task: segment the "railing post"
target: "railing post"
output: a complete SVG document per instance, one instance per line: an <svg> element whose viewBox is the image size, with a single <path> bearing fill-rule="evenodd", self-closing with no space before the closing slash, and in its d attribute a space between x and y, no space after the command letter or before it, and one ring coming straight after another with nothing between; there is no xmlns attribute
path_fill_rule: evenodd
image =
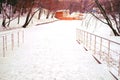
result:
<svg viewBox="0 0 120 80"><path fill-rule="evenodd" d="M18 33L17 37L18 35L18 48L20 46L19 42L20 44L19 39L20 39L19 36L19 31L18 31L17 35Z"/></svg>
<svg viewBox="0 0 120 80"><path fill-rule="evenodd" d="M119 55L119 61L118 72L118 76L120 76L120 53Z"/></svg>
<svg viewBox="0 0 120 80"><path fill-rule="evenodd" d="M110 68L110 40L108 40L108 65Z"/></svg>
<svg viewBox="0 0 120 80"><path fill-rule="evenodd" d="M88 32L85 33L87 33L86 38L86 48L88 48Z"/></svg>
<svg viewBox="0 0 120 80"><path fill-rule="evenodd" d="M83 42L85 46L85 30L84 32L84 41Z"/></svg>
<svg viewBox="0 0 120 80"><path fill-rule="evenodd" d="M5 48L7 51L7 35L5 35Z"/></svg>
<svg viewBox="0 0 120 80"><path fill-rule="evenodd" d="M76 41L78 41L78 35L79 37L78 33L79 35L78 30L78 29L76 29ZM22 43L23 41L23 31L22 33Z"/></svg>
<svg viewBox="0 0 120 80"><path fill-rule="evenodd" d="M81 33L82 37L81 39L83 44L84 44L84 33L81 29Z"/></svg>
<svg viewBox="0 0 120 80"><path fill-rule="evenodd" d="M100 54L99 52L100 56L100 60L101 60L102 54L102 37L100 37Z"/></svg>
<svg viewBox="0 0 120 80"><path fill-rule="evenodd" d="M83 35L81 35L81 31L79 30L77 30L77 35L78 33L77 38L78 42L81 43L81 37L79 37Z"/></svg>
<svg viewBox="0 0 120 80"><path fill-rule="evenodd" d="M91 45L92 35L90 33L90 41L89 48L91 51Z"/></svg>
<svg viewBox="0 0 120 80"><path fill-rule="evenodd" d="M12 47L12 51L14 48L14 34L12 32L11 37Z"/></svg>
<svg viewBox="0 0 120 80"><path fill-rule="evenodd" d="M3 57L5 57L5 37L3 35Z"/></svg>
<svg viewBox="0 0 120 80"><path fill-rule="evenodd" d="M79 37L81 41L80 41L82 44L83 40L83 33L81 29L80 32L80 36Z"/></svg>
<svg viewBox="0 0 120 80"><path fill-rule="evenodd" d="M94 45L94 54L96 54L96 35L94 35L95 37L95 39L94 42L95 40Z"/></svg>
<svg viewBox="0 0 120 80"><path fill-rule="evenodd" d="M22 31L22 41L24 44L24 31Z"/></svg>

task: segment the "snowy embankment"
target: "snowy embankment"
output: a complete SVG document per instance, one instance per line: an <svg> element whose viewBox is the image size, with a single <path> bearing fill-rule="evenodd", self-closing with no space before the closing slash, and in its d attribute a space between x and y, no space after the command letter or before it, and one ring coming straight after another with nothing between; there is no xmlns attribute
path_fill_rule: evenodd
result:
<svg viewBox="0 0 120 80"><path fill-rule="evenodd" d="M114 36L112 31L109 27L109 26L103 23L94 17L90 14L84 14L84 19L79 22L81 23L77 26L77 30L78 29L88 32L92 34L100 37L105 38L105 40L111 40L109 41L115 42L119 44L120 44L120 37L118 36ZM114 51L120 52L119 47L119 45L116 45L114 46L114 42L113 45L111 45L111 48L114 49L115 48L116 50ZM103 45L104 43L104 46L108 46L107 41L104 41ZM100 42L99 38L97 41L100 43ZM94 37L92 38L93 40L94 42Z"/></svg>
<svg viewBox="0 0 120 80"><path fill-rule="evenodd" d="M79 22L80 23L77 27L77 29L80 29L91 33L102 37L107 38L116 42L120 42L120 37L114 36L113 32L112 31L108 25L103 23L94 17L90 14L84 14L84 19Z"/></svg>
<svg viewBox="0 0 120 80"><path fill-rule="evenodd" d="M37 26L25 29L25 44L18 49L13 51L12 53L13 55L8 58L5 59L4 57L0 63L0 80L10 80L8 79L15 80L115 80L113 77L105 67L104 65L100 64L97 63L92 56L92 55L85 51L83 47L76 42L76 27L74 27L78 25L77 21L58 21L53 23L42 25Z"/></svg>
<svg viewBox="0 0 120 80"><path fill-rule="evenodd" d="M20 15L20 18L17 17L15 18L15 16L17 16L18 15L18 13L15 14L12 20L12 18L9 26L6 25L6 28L2 27L2 22L3 22L2 14L0 14L0 33L1 31L11 30L11 29L22 28L23 25L23 26L26 20L27 17L27 14ZM51 18L52 14L50 13L50 15L49 15L48 19L46 19L46 16L47 16L47 10L45 9L43 9L41 13L40 19L38 19L39 12L35 13L35 14L27 27L30 27L36 25L36 24L42 24L42 23L51 22L51 21L58 20L56 18ZM10 20L6 19L6 24ZM19 20L19 21L18 20ZM19 23L18 23L19 22Z"/></svg>

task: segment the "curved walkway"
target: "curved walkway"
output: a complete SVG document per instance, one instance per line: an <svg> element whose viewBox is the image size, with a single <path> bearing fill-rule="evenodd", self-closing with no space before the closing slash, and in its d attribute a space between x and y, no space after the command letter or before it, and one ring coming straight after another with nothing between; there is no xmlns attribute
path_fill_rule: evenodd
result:
<svg viewBox="0 0 120 80"><path fill-rule="evenodd" d="M76 42L76 31L77 21L58 21L56 22L47 24L36 26L32 28L25 29L25 44L20 48L22 49L15 50L12 54L14 55L5 58L0 61L0 80L115 80L111 74L108 71L102 64L98 64L94 59L91 54L84 50L84 48Z"/></svg>

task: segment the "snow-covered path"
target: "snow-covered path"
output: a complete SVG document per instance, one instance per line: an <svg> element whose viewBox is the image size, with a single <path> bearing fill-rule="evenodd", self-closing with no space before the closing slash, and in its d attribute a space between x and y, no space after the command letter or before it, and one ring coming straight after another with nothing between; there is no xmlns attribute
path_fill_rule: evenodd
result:
<svg viewBox="0 0 120 80"><path fill-rule="evenodd" d="M107 70L102 64L98 64L94 59L91 54L84 50L84 48L76 42L76 31L77 21L58 21L56 22L47 24L36 26L32 28L29 28L25 30L25 43L21 48L17 50L12 53L14 55L4 58L5 59L2 58L0 62L0 80L115 80Z"/></svg>

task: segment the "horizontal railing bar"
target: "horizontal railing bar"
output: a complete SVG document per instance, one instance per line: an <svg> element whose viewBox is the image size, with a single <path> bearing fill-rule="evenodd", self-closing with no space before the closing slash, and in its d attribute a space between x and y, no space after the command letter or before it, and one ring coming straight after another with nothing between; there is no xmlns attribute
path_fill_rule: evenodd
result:
<svg viewBox="0 0 120 80"><path fill-rule="evenodd" d="M108 39L95 34L88 32L84 30L80 30L82 31L90 34L103 39L106 40L110 40ZM112 40L109 41L117 44L120 45L120 43L116 42ZM76 29L79 30L81 29Z"/></svg>

